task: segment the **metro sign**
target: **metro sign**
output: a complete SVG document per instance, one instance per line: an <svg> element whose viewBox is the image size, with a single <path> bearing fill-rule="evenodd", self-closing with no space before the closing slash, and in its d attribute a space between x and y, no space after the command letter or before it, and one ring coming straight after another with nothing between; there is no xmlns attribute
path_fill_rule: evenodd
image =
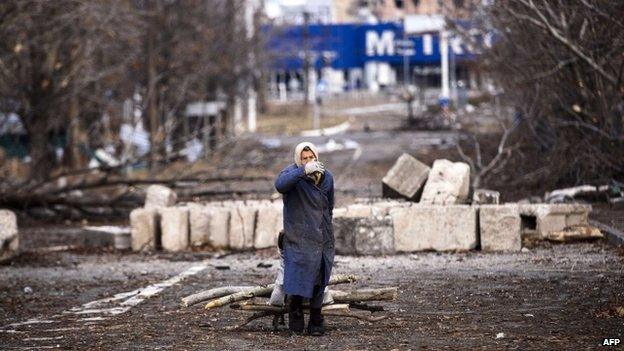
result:
<svg viewBox="0 0 624 351"><path fill-rule="evenodd" d="M405 39L399 38L395 38L396 34L395 30L384 30L380 32L373 30L368 30L365 35L366 53L367 57L379 56L414 55L418 52L415 47L417 42L412 38ZM438 53L434 53L433 38L433 34L423 34L418 38L421 38L421 51L424 56L431 56ZM462 44L461 38L457 37L451 37L448 42L450 48L454 54L461 55L465 53Z"/></svg>

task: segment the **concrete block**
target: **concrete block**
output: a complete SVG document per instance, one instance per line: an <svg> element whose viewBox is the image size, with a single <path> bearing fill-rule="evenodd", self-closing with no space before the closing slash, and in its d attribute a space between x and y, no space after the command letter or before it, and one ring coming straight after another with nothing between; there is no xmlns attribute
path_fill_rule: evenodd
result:
<svg viewBox="0 0 624 351"><path fill-rule="evenodd" d="M207 206L207 208L210 212L209 231L209 244L215 248L227 248L229 245L229 225L231 213L231 210L223 207Z"/></svg>
<svg viewBox="0 0 624 351"><path fill-rule="evenodd" d="M131 236L131 247L133 251L154 250L159 246L160 233L159 228L159 215L157 210L153 208L136 208L130 214Z"/></svg>
<svg viewBox="0 0 624 351"><path fill-rule="evenodd" d="M184 250L189 247L189 209L182 207L171 207L160 209L160 221L162 233L161 240L163 250L175 252Z"/></svg>
<svg viewBox="0 0 624 351"><path fill-rule="evenodd" d="M335 250L337 254L348 255L356 254L356 230L358 223L358 218L350 217L333 217L333 228L335 243Z"/></svg>
<svg viewBox="0 0 624 351"><path fill-rule="evenodd" d="M82 228L87 234L85 235L91 238L99 238L99 246L111 246L118 250L125 250L131 248L131 229L127 227L113 226L86 226Z"/></svg>
<svg viewBox="0 0 624 351"><path fill-rule="evenodd" d="M478 206L481 249L485 251L521 251L521 222L520 213L517 205L510 204L508 205L482 205Z"/></svg>
<svg viewBox="0 0 624 351"><path fill-rule="evenodd" d="M394 254L394 240L392 220L390 216L388 216L380 219L376 218L358 218L356 223L355 234L355 243L356 253L360 255L379 255Z"/></svg>
<svg viewBox="0 0 624 351"><path fill-rule="evenodd" d="M403 197L408 199L417 201L430 171L430 168L405 152L397 160L391 169L387 173L382 180L383 186L383 193L384 197Z"/></svg>
<svg viewBox="0 0 624 351"><path fill-rule="evenodd" d="M212 215L211 207L206 205L201 205L197 206L189 206L189 236L191 246L202 246L210 243L210 227Z"/></svg>
<svg viewBox="0 0 624 351"><path fill-rule="evenodd" d="M174 206L177 200L177 196L175 192L171 189L165 186L161 185L150 185L147 189L146 199L144 207L147 208L157 208Z"/></svg>
<svg viewBox="0 0 624 351"><path fill-rule="evenodd" d="M283 205L266 204L258 209L254 239L254 248L259 249L273 247L277 245L277 238L280 231L283 230Z"/></svg>
<svg viewBox="0 0 624 351"><path fill-rule="evenodd" d="M500 204L500 193L496 191L484 189L476 189L473 193L472 205L487 204Z"/></svg>
<svg viewBox="0 0 624 351"><path fill-rule="evenodd" d="M19 251L19 236L17 224L17 219L14 213L8 210L0 210L0 262L4 262L9 260L18 255Z"/></svg>
<svg viewBox="0 0 624 351"><path fill-rule="evenodd" d="M372 215L375 217L384 217L388 215L390 211L394 208L409 207L413 203L402 201L382 201L378 202L374 202L372 205Z"/></svg>
<svg viewBox="0 0 624 351"><path fill-rule="evenodd" d="M394 227L394 242L396 251L407 252L426 250L444 251L449 250L467 250L474 249L477 243L476 222L476 210L473 206L461 205L435 206L414 204L410 207L392 209L390 213Z"/></svg>
<svg viewBox="0 0 624 351"><path fill-rule="evenodd" d="M229 246L231 249L238 250L249 249L253 248L254 242L254 236L257 208L249 206L244 206L239 204L239 206L231 207L230 215L229 234Z"/></svg>
<svg viewBox="0 0 624 351"><path fill-rule="evenodd" d="M419 203L438 205L461 204L466 202L468 196L470 183L470 168L468 164L460 162L452 162L444 159L440 159L435 161L431 170L421 198Z"/></svg>

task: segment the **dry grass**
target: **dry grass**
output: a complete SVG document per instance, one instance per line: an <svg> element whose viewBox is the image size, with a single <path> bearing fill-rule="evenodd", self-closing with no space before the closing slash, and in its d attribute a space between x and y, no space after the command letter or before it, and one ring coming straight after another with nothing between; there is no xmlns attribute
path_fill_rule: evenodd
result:
<svg viewBox="0 0 624 351"><path fill-rule="evenodd" d="M312 109L313 105L305 106L299 103L269 106L267 111L258 116L257 127L258 132L269 134L295 134L305 130L313 129ZM320 125L322 129L340 124L348 120L348 116L336 115L338 116L327 116L321 107L321 114Z"/></svg>

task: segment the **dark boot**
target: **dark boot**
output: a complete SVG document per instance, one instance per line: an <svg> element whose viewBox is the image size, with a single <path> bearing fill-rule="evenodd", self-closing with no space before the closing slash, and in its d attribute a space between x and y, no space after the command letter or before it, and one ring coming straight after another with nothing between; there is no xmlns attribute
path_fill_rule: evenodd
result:
<svg viewBox="0 0 624 351"><path fill-rule="evenodd" d="M322 315L321 308L310 308L310 316L307 329L309 335L314 336L320 336L324 335L324 318Z"/></svg>
<svg viewBox="0 0 624 351"><path fill-rule="evenodd" d="M304 317L302 305L302 301L301 297L293 296L290 301L289 322L289 330L297 334L302 334L304 330Z"/></svg>

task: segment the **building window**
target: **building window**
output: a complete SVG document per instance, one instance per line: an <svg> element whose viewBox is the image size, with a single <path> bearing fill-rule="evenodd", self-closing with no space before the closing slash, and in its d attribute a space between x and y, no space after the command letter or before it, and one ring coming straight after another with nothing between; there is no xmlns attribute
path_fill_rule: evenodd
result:
<svg viewBox="0 0 624 351"><path fill-rule="evenodd" d="M404 2L403 4L403 0L396 0L394 1L395 3L396 8L403 8Z"/></svg>

